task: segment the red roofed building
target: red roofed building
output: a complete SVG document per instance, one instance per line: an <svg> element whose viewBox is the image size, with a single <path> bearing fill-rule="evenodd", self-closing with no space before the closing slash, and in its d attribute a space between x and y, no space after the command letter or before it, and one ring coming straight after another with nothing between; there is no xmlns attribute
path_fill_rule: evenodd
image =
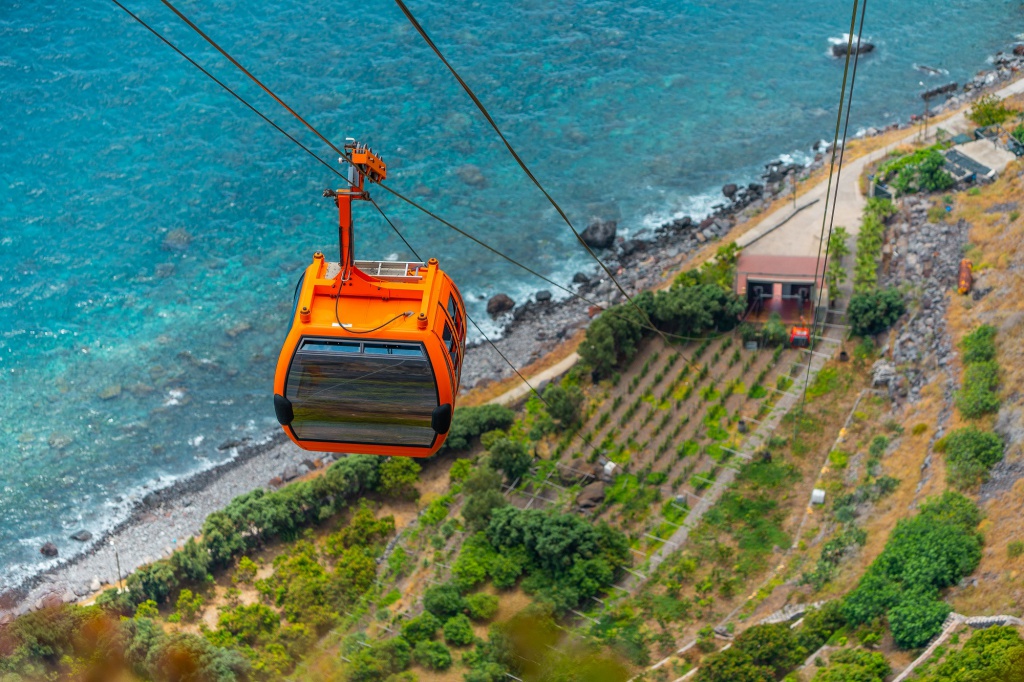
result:
<svg viewBox="0 0 1024 682"><path fill-rule="evenodd" d="M815 257L803 256L760 255L741 253L738 260L735 292L746 299L748 307L746 320L752 322L765 322L772 313L778 313L786 325L802 322L811 323L816 319L815 311L820 293L821 315L819 319L824 319L824 313L828 306L828 292L824 290L823 270Z"/></svg>

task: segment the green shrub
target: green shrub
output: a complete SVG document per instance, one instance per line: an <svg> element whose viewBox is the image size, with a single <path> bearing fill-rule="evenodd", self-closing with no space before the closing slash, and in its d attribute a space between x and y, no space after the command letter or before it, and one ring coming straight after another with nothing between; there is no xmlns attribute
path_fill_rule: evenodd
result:
<svg viewBox="0 0 1024 682"><path fill-rule="evenodd" d="M788 341L788 333L780 315L777 313L772 313L762 328L762 334L765 345L770 346L783 347Z"/></svg>
<svg viewBox="0 0 1024 682"><path fill-rule="evenodd" d="M962 360L965 364L969 363L993 361L996 355L995 337L997 333L996 328L990 325L982 325L963 337L959 344L962 354Z"/></svg>
<svg viewBox="0 0 1024 682"><path fill-rule="evenodd" d="M981 518L980 512L971 500L956 493L947 492L923 503L915 517L900 520L890 536L881 554L873 561L857 586L846 598L843 608L844 616L851 625L860 625L888 614L894 638L900 647L916 647L936 634L949 607L938 599L938 591L956 583L975 569L980 561L982 539L976 528Z"/></svg>
<svg viewBox="0 0 1024 682"><path fill-rule="evenodd" d="M633 305L628 303L610 308L595 319L587 329L585 337L578 350L581 358L597 377L606 378L612 375L615 369L628 362L634 357L638 349L638 344L643 336L642 325L647 323Z"/></svg>
<svg viewBox="0 0 1024 682"><path fill-rule="evenodd" d="M414 485L419 481L420 465L411 457L390 457L380 464L380 491L386 495L406 499L416 499L419 494Z"/></svg>
<svg viewBox="0 0 1024 682"><path fill-rule="evenodd" d="M472 643L475 638L471 623L465 614L460 614L450 618L444 623L443 630L445 641L454 646L464 646Z"/></svg>
<svg viewBox="0 0 1024 682"><path fill-rule="evenodd" d="M991 467L1002 459L1004 447L1002 439L994 432L978 430L972 426L955 430L945 437L945 455L947 463L947 475L949 482L960 487L970 487L986 480Z"/></svg>
<svg viewBox="0 0 1024 682"><path fill-rule="evenodd" d="M869 336L877 334L891 327L905 311L905 305L902 296L896 288L889 288L883 291L872 291L868 293L855 293L851 298L848 311L848 317L854 334L860 336Z"/></svg>
<svg viewBox="0 0 1024 682"><path fill-rule="evenodd" d="M460 407L455 411L450 429L444 446L453 450L468 450L472 444L472 440L489 431L497 429L507 430L515 420L515 411L503 406L494 404L489 404L476 407Z"/></svg>
<svg viewBox="0 0 1024 682"><path fill-rule="evenodd" d="M251 583L258 571L259 566L247 556L243 556L239 560L237 567L232 578L232 582L236 584L241 583Z"/></svg>
<svg viewBox="0 0 1024 682"><path fill-rule="evenodd" d="M549 384L544 391L543 395L549 415L557 422L560 429L566 429L573 428L579 425L581 415L580 412L584 399L583 393L579 387L574 385L564 386L560 384Z"/></svg>
<svg viewBox="0 0 1024 682"><path fill-rule="evenodd" d="M1017 112L1007 106L1001 98L993 94L989 94L977 99L965 116L979 127L1002 124L1013 116Z"/></svg>
<svg viewBox="0 0 1024 682"><path fill-rule="evenodd" d="M492 619L497 613L499 605L499 601L497 597L493 595L482 593L476 593L467 596L465 599L469 617L476 621L487 621Z"/></svg>
<svg viewBox="0 0 1024 682"><path fill-rule="evenodd" d="M928 669L918 678L921 682L1020 682L1024 677L1024 643L1015 628L1008 626L997 626L975 631L959 651L950 651L942 661Z"/></svg>
<svg viewBox="0 0 1024 682"><path fill-rule="evenodd" d="M277 631L280 625L280 617L278 613L263 604L258 603L250 605L241 605L222 610L218 618L218 627L234 636L240 642L251 645L266 641Z"/></svg>
<svg viewBox="0 0 1024 682"><path fill-rule="evenodd" d="M1024 555L1024 541L1017 540L1009 542L1007 546L1007 553L1009 558L1017 558Z"/></svg>
<svg viewBox="0 0 1024 682"><path fill-rule="evenodd" d="M519 480L528 473L532 465L533 458L524 442L505 437L501 437L491 444L489 451L491 465L497 470L504 472L507 482L511 484Z"/></svg>
<svg viewBox="0 0 1024 682"><path fill-rule="evenodd" d="M452 659L450 651L442 643L435 641L424 640L418 642L413 650L412 657L417 663L425 668L432 670L446 670L452 665Z"/></svg>
<svg viewBox="0 0 1024 682"><path fill-rule="evenodd" d="M437 632L442 627L442 623L432 612L427 611L406 621L402 628L402 636L413 645L421 641L433 639Z"/></svg>
<svg viewBox="0 0 1024 682"><path fill-rule="evenodd" d="M462 612L466 606L465 602L457 586L453 583L432 586L425 591L423 599L425 609L444 621Z"/></svg>
<svg viewBox="0 0 1024 682"><path fill-rule="evenodd" d="M819 670L815 675L812 682L880 682L888 677L892 672L885 656L877 652L871 652L858 649L843 649L832 654L828 667Z"/></svg>
<svg viewBox="0 0 1024 682"><path fill-rule="evenodd" d="M955 402L958 409L965 418L974 419L998 411L1001 401L996 391L999 385L999 365L993 361L969 363L965 368L963 386L955 395Z"/></svg>

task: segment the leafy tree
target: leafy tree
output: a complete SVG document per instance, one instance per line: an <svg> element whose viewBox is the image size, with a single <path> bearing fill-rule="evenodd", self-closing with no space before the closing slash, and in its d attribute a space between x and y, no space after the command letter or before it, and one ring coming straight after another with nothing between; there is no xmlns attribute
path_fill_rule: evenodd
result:
<svg viewBox="0 0 1024 682"><path fill-rule="evenodd" d="M696 676L696 682L774 682L775 678L773 668L766 666L759 666L755 664L747 653L734 648L729 649L706 656L702 661Z"/></svg>
<svg viewBox="0 0 1024 682"><path fill-rule="evenodd" d="M900 648L911 649L925 646L933 636L939 632L945 619L952 610L950 605L936 598L933 593L915 592L903 596L899 602L889 610L888 617L894 641Z"/></svg>
<svg viewBox="0 0 1024 682"><path fill-rule="evenodd" d="M854 335L862 336L875 335L891 327L905 311L905 305L902 296L896 288L889 288L883 291L874 291L867 293L856 293L852 296L849 304L848 315Z"/></svg>
<svg viewBox="0 0 1024 682"><path fill-rule="evenodd" d="M412 659L412 648L403 638L395 638L374 642L368 647L356 646L349 654L350 662L347 667L347 679L351 682L383 682L388 676L397 674L409 667Z"/></svg>
<svg viewBox="0 0 1024 682"><path fill-rule="evenodd" d="M578 350L582 360L590 367L597 377L609 377L620 362L628 362L635 354L643 334L642 326L645 322L636 309L630 304L622 304L608 309L593 321L587 329L586 336Z"/></svg>
<svg viewBox="0 0 1024 682"><path fill-rule="evenodd" d="M419 494L414 485L418 482L421 467L414 459L407 457L389 457L380 466L380 491L386 495L408 499L416 499Z"/></svg>
<svg viewBox="0 0 1024 682"><path fill-rule="evenodd" d="M497 597L493 595L482 593L476 593L467 596L465 599L469 616L474 620L479 621L488 621L495 617L497 613L499 605L499 601Z"/></svg>
<svg viewBox="0 0 1024 682"><path fill-rule="evenodd" d="M417 663L426 668L433 670L446 670L452 665L452 659L450 651L440 642L427 640L423 640L418 642L413 650L413 658Z"/></svg>
<svg viewBox="0 0 1024 682"><path fill-rule="evenodd" d="M185 581L196 583L207 580L211 560L209 550L193 538L189 538L181 549L173 553L170 558L171 566L179 578Z"/></svg>
<svg viewBox="0 0 1024 682"><path fill-rule="evenodd" d="M160 560L151 564L141 567L129 576L126 583L132 598L138 603L148 599L160 604L164 603L172 590L178 583L171 563L166 560Z"/></svg>
<svg viewBox="0 0 1024 682"><path fill-rule="evenodd" d="M452 465L449 471L450 482L454 484L464 481L473 472L473 466L471 461L467 459L459 459L452 463Z"/></svg>
<svg viewBox="0 0 1024 682"><path fill-rule="evenodd" d="M454 646L465 646L473 642L475 636L470 622L466 615L460 613L448 619L444 624L443 629L445 641Z"/></svg>
<svg viewBox="0 0 1024 682"><path fill-rule="evenodd" d="M152 678L158 682L176 682L185 680L225 682L241 681L247 679L251 668L249 661L238 651L215 646L203 638L187 633L175 633L159 640L147 655L145 665Z"/></svg>
<svg viewBox="0 0 1024 682"><path fill-rule="evenodd" d="M990 431L982 431L973 427L968 427L955 430L945 437L945 454L947 462L947 479L959 487L968 487L987 480L989 469L1003 458L1004 444L999 435Z"/></svg>
<svg viewBox="0 0 1024 682"><path fill-rule="evenodd" d="M234 574L231 581L236 584L241 583L251 583L257 574L259 566L246 555L240 558Z"/></svg>
<svg viewBox="0 0 1024 682"><path fill-rule="evenodd" d="M790 669L800 664L808 653L800 648L794 633L787 624L756 625L743 632L735 640L734 647L747 654L755 666L769 666L780 677Z"/></svg>
<svg viewBox="0 0 1024 682"><path fill-rule="evenodd" d="M203 544L208 551L212 565L220 567L227 566L235 554L242 552L246 547L245 541L241 534L236 528L230 517L224 511L217 511L208 515L202 526Z"/></svg>
<svg viewBox="0 0 1024 682"><path fill-rule="evenodd" d="M508 505L507 501L500 491L501 485L501 476L490 467L484 466L477 469L465 482L463 490L466 495L466 500L463 506L462 513L468 531L476 532L487 527L494 511Z"/></svg>
<svg viewBox="0 0 1024 682"><path fill-rule="evenodd" d="M584 398L583 394L578 386L572 385L566 387L559 384L549 384L543 394L547 409L552 419L556 421L561 429L573 428L579 425L581 408Z"/></svg>
<svg viewBox="0 0 1024 682"><path fill-rule="evenodd" d="M508 408L500 405L490 404L477 407L460 407L455 411L450 429L444 446L453 450L468 450L472 440L482 434L495 429L508 429L515 420L515 412Z"/></svg>
<svg viewBox="0 0 1024 682"><path fill-rule="evenodd" d="M967 118L980 127L1002 124L1014 115L1016 111L1008 107L1002 99L992 93L977 99L966 114Z"/></svg>
<svg viewBox="0 0 1024 682"><path fill-rule="evenodd" d="M433 639L437 632L442 627L442 623L431 611L425 611L421 614L406 621L402 628L402 636L412 644L415 644L421 641Z"/></svg>
<svg viewBox="0 0 1024 682"><path fill-rule="evenodd" d="M181 619L191 623L201 611L204 601L201 595L192 593L192 591L186 588L181 590L176 601L176 610Z"/></svg>
<svg viewBox="0 0 1024 682"><path fill-rule="evenodd" d="M505 473L506 479L510 484L522 478L530 469L534 459L523 442L506 437L501 437L492 444L490 450L490 462L494 468Z"/></svg>
<svg viewBox="0 0 1024 682"><path fill-rule="evenodd" d="M222 610L218 618L218 627L234 636L237 640L246 644L253 645L267 640L276 633L280 625L280 616L273 610L263 604L257 603L250 605L240 605Z"/></svg>
<svg viewBox="0 0 1024 682"><path fill-rule="evenodd" d="M425 609L443 621L463 612L466 606L465 602L457 586L453 582L444 584L432 586L425 591L423 599Z"/></svg>
<svg viewBox="0 0 1024 682"><path fill-rule="evenodd" d="M374 555L395 531L395 524L393 516L388 516L378 519L363 499L358 508L348 523L339 531L328 536L325 543L325 554L334 558L338 557L347 549L354 547L363 547L374 548Z"/></svg>

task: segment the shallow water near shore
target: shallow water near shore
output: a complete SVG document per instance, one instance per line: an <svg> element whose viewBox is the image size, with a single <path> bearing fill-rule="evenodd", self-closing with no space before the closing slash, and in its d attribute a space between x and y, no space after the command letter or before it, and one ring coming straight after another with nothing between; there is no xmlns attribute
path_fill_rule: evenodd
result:
<svg viewBox="0 0 1024 682"><path fill-rule="evenodd" d="M81 547L67 536L83 527L97 534L120 518L139 495L231 456L226 443L258 438L276 426L270 399L273 371L297 275L314 250L336 251L336 210L319 194L338 180L113 6L60 2L44 9L33 3L8 3L0 18L0 373L0 590L46 564L37 548L53 540L64 558ZM616 219L627 234L684 214L700 215L720 200L722 183L754 181L762 164L786 153L805 160L814 141L831 136L843 63L826 55L831 41L849 30L849 3L835 2L653 2L640 6L606 2L443 3L429 0L411 8L490 109L513 143L581 230L593 218ZM321 3L187 3L180 8L336 142L350 135L372 144L389 163L391 184L468 230L561 282L592 266L542 196L526 180L466 97L390 2L369 3L347 22ZM1016 3L969 0L941 3L912 0L871 4L864 34L878 48L860 62L851 129L903 120L921 110L919 91L973 75L1020 30L1022 15ZM487 296L503 290L519 302L546 286L379 191L379 202L424 257L436 255L457 280L480 321ZM334 156L154 1L129 6L329 161ZM413 257L367 206L357 211L357 253L361 258ZM930 76L914 65L949 72Z"/></svg>

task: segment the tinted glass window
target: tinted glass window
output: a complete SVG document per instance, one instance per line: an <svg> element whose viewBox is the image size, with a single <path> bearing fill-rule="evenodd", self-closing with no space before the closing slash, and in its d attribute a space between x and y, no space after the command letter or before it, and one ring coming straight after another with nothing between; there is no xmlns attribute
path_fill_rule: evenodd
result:
<svg viewBox="0 0 1024 682"><path fill-rule="evenodd" d="M450 353L455 346L454 341L454 336L450 327L446 322L444 327L443 334L443 339L445 346Z"/></svg>
<svg viewBox="0 0 1024 682"><path fill-rule="evenodd" d="M431 413L438 403L434 375L424 349L418 345L311 340L303 343L293 359L289 372L285 394L292 403L294 416L291 426L300 440L428 447L433 443L435 434L431 426Z"/></svg>
<svg viewBox="0 0 1024 682"><path fill-rule="evenodd" d="M455 300L454 295L450 294L447 309L450 317L455 323L456 330L460 337L463 335L463 324L462 317Z"/></svg>

